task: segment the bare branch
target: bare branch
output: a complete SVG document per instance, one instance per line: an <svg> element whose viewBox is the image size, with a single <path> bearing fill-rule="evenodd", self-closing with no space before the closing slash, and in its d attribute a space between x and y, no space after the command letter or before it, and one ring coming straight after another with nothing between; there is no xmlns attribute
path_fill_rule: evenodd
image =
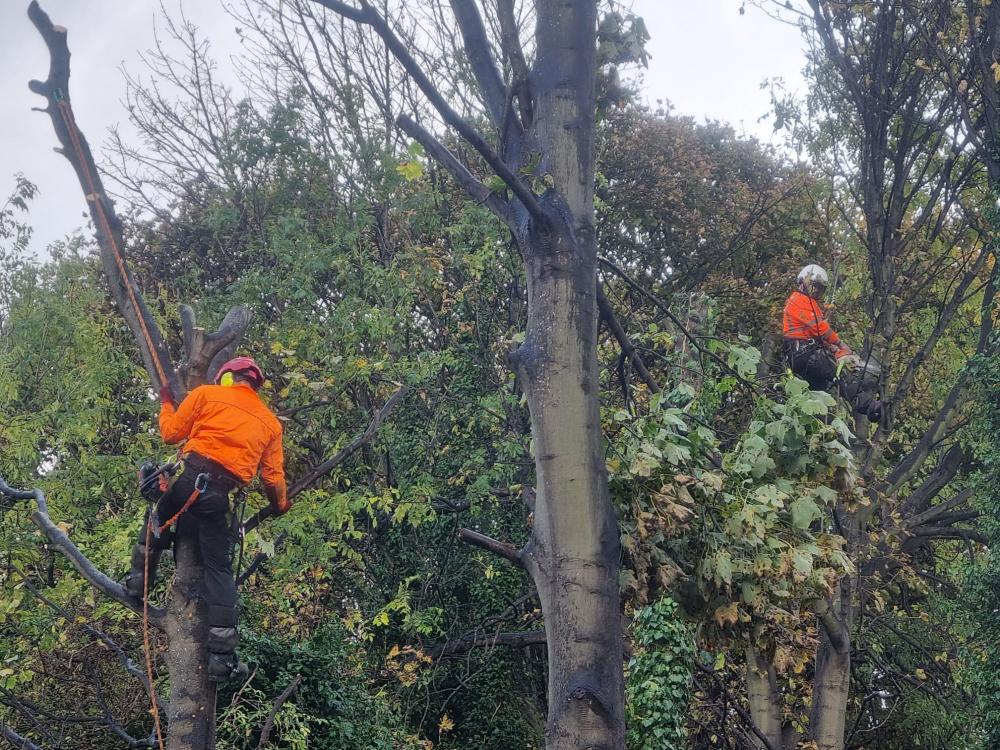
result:
<svg viewBox="0 0 1000 750"><path fill-rule="evenodd" d="M481 548L499 556L520 567L525 567L523 557L524 551L512 544L499 541L475 531L463 527L459 533L459 538L465 543Z"/></svg>
<svg viewBox="0 0 1000 750"><path fill-rule="evenodd" d="M507 97L502 79L491 54L491 48L481 16L474 0L449 0L462 34L465 51L491 116L495 125L500 126L503 120Z"/></svg>
<svg viewBox="0 0 1000 750"><path fill-rule="evenodd" d="M290 500L310 486L319 479L328 474L341 464L372 439L384 421L408 392L409 388L405 385L398 388L375 415L363 433L357 437L330 458L316 467L304 477L300 479L289 489L288 496ZM264 520L273 515L269 505L260 511L243 525L243 534L248 533L254 529Z"/></svg>
<svg viewBox="0 0 1000 750"><path fill-rule="evenodd" d="M649 371L641 356L636 350L631 340L621 324L604 292L602 284L597 285L597 302L601 317L617 340L625 356L631 361L637 372L652 393L659 393L661 389L655 379Z"/></svg>
<svg viewBox="0 0 1000 750"><path fill-rule="evenodd" d="M485 205L497 216L506 221L509 215L509 205L475 177L458 159L453 153L417 122L407 115L401 115L396 121L398 126L421 145L430 156L450 173L472 200Z"/></svg>
<svg viewBox="0 0 1000 750"><path fill-rule="evenodd" d="M258 741L257 750L262 750L268 743L275 719L281 708L301 683L302 679L301 675L297 674L290 684L278 697L268 715L262 730L259 742Z"/></svg>
<svg viewBox="0 0 1000 750"><path fill-rule="evenodd" d="M103 186L87 140L77 126L70 105L69 89L70 61L66 29L53 24L36 0L32 0L27 14L45 42L50 56L49 78L44 82L33 80L28 84L31 91L47 98L47 106L44 110L50 117L63 153L76 172L95 227L103 269L113 296L136 340L155 389L161 387L173 371L169 355L158 327L149 311L132 275L125 264L123 253L124 244L121 224Z"/></svg>
<svg viewBox="0 0 1000 750"><path fill-rule="evenodd" d="M43 750L38 746L25 738L20 736L4 723L0 720L0 735L6 739L15 750Z"/></svg>
<svg viewBox="0 0 1000 750"><path fill-rule="evenodd" d="M903 521L903 528L910 529L938 521L950 511L963 505L973 498L974 492L972 488L966 488L958 493L950 499L932 507L925 511Z"/></svg>
<svg viewBox="0 0 1000 750"><path fill-rule="evenodd" d="M140 668L133 661L119 644L102 631L85 623L78 623L76 619L72 614L40 592L22 573L21 575L23 583L29 592L63 618L68 624L77 625L89 635L105 644L118 658L125 670L140 683L150 699L156 701L161 711L165 711L159 696L155 691L155 687L150 683L147 674Z"/></svg>
<svg viewBox="0 0 1000 750"><path fill-rule="evenodd" d="M380 36L394 55L448 125L456 129L467 142L480 154L490 167L504 182L524 206L533 220L543 227L547 222L547 218L535 194L486 142L481 135L450 106L382 16L365 0L360 9L335 0L313 0L327 8L358 22L371 26Z"/></svg>
<svg viewBox="0 0 1000 750"><path fill-rule="evenodd" d="M517 98L519 103L522 123L522 127L526 129L530 127L533 120L533 105L530 92L530 79L528 67L520 40L518 28L514 12L514 5L513 0L497 0L498 19L500 24L503 52L510 63L512 72L511 91Z"/></svg>
<svg viewBox="0 0 1000 750"><path fill-rule="evenodd" d="M546 636L543 630L536 631L502 632L466 636L430 646L422 650L434 659L464 654L476 648L493 648L497 646L502 646L512 648L523 648L546 643Z"/></svg>
<svg viewBox="0 0 1000 750"><path fill-rule="evenodd" d="M101 571L77 548L64 531L54 524L48 514L47 503L43 492L39 489L19 490L12 488L4 479L0 478L0 494L16 499L25 500L34 500L39 508L32 514L31 519L47 538L51 546L63 553L78 572L93 586L112 599L138 614L142 612L141 602L129 596L121 584L113 580ZM165 613L163 609L150 607L149 612L150 623L162 629L164 625Z"/></svg>

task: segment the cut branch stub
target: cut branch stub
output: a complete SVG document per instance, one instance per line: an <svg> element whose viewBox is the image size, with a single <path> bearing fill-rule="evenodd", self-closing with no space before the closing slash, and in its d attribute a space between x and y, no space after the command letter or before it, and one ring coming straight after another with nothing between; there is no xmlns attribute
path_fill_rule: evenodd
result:
<svg viewBox="0 0 1000 750"><path fill-rule="evenodd" d="M473 546L479 547L507 560L518 567L525 568L524 551L515 545L497 540L467 528L462 528L459 532L459 538L464 542Z"/></svg>
<svg viewBox="0 0 1000 750"><path fill-rule="evenodd" d="M180 367L180 385L185 392L208 382L223 363L232 357L233 352L241 339L250 321L251 314L248 308L239 306L231 308L217 330L209 334L202 328L197 326L194 310L188 305L181 305L180 310L182 325L185 358Z"/></svg>

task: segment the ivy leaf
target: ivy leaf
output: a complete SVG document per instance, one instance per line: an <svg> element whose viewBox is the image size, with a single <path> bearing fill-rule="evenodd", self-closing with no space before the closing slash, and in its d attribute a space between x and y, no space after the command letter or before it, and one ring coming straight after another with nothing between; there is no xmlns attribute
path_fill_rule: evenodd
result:
<svg viewBox="0 0 1000 750"><path fill-rule="evenodd" d="M812 522L821 516L821 511L819 507L811 498L805 497L800 497L793 502L789 509L793 526L800 529L808 529Z"/></svg>
<svg viewBox="0 0 1000 750"><path fill-rule="evenodd" d="M715 574L717 579L729 584L732 582L733 568L733 563L731 555L727 550L721 550L715 554Z"/></svg>

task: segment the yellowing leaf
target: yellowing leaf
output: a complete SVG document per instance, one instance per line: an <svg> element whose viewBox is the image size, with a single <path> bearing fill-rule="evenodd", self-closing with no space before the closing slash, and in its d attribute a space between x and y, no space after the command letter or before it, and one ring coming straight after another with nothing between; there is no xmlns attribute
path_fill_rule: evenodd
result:
<svg viewBox="0 0 1000 750"><path fill-rule="evenodd" d="M739 619L739 608L737 602L732 602L727 605L717 608L713 614L713 618L720 627L725 627L728 625L735 625Z"/></svg>
<svg viewBox="0 0 1000 750"><path fill-rule="evenodd" d="M412 182L420 178L423 174L423 165L418 161L407 161L396 166L396 171L408 181Z"/></svg>
<svg viewBox="0 0 1000 750"><path fill-rule="evenodd" d="M440 733L442 734L446 733L450 731L454 728L454 723L447 714L446 714L441 717L438 727Z"/></svg>

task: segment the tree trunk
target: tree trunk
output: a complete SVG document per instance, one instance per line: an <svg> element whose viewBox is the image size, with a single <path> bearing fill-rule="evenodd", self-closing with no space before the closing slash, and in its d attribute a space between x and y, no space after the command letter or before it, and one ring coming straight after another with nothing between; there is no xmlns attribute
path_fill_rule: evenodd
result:
<svg viewBox="0 0 1000 750"><path fill-rule="evenodd" d="M767 739L773 750L782 750L783 746L781 705L777 685L777 679L775 669L762 654L750 646L746 652L749 706L751 718L758 729ZM768 750L766 745L758 738L754 737L755 747L761 750Z"/></svg>
<svg viewBox="0 0 1000 750"><path fill-rule="evenodd" d="M540 173L550 175L555 187L539 198L546 220L528 219L517 238L526 264L528 288L528 323L525 341L512 358L527 398L531 417L537 493L532 534L523 559L537 586L545 619L549 671L546 746L549 750L616 750L624 747L623 648L618 579L618 530L608 489L599 406L599 373L597 360L596 247L593 210L596 42L596 3L544 0L536 3L538 56L532 78L536 118L530 140L541 155Z"/></svg>
<svg viewBox="0 0 1000 750"><path fill-rule="evenodd" d="M851 575L844 578L838 583L830 610L820 617L822 638L817 654L813 682L812 710L810 716L810 736L820 750L844 750L847 710L851 679L851 634L853 626L853 590L856 576Z"/></svg>
<svg viewBox="0 0 1000 750"><path fill-rule="evenodd" d="M215 750L215 716L216 692L215 684L208 679L204 645L207 639L206 609L204 605L204 577L193 539L189 537L177 537L174 548L176 571L173 579L165 626L168 639L166 660L170 675L171 689L166 744L167 750Z"/></svg>

